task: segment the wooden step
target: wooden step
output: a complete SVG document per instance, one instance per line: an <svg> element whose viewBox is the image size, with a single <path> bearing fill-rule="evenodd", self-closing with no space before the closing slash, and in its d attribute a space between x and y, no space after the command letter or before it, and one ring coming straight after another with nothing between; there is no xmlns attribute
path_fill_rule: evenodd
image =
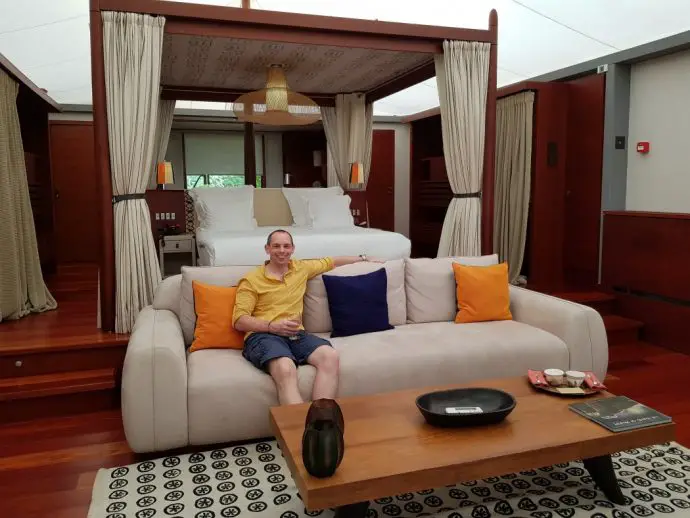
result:
<svg viewBox="0 0 690 518"><path fill-rule="evenodd" d="M116 368L100 369L8 378L0 379L0 423L29 420L40 417L66 415L72 413L95 411L116 408L118 403Z"/></svg>
<svg viewBox="0 0 690 518"><path fill-rule="evenodd" d="M604 315L603 319L606 330L609 345L638 342L640 329L643 327L643 323L639 321L616 315Z"/></svg>
<svg viewBox="0 0 690 518"><path fill-rule="evenodd" d="M580 292L567 292L553 293L554 296L591 307L599 312L602 316L612 314L614 311L614 306L616 298L615 295L613 295L597 291L584 291Z"/></svg>

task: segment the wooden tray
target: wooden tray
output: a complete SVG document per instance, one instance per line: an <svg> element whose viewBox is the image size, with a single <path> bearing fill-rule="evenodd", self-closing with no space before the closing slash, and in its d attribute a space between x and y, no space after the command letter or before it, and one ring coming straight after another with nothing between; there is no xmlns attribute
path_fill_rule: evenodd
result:
<svg viewBox="0 0 690 518"><path fill-rule="evenodd" d="M527 377L528 383L535 388L546 392L565 397L584 397L592 395L605 390L605 386L601 385L601 387L591 388L586 385L576 388L567 387L567 384L555 387L548 384L542 371L529 370ZM541 384L537 382L541 380Z"/></svg>
<svg viewBox="0 0 690 518"><path fill-rule="evenodd" d="M534 387L534 388L540 390L564 397L583 397L590 396L594 394L601 392L600 390L595 390L585 386L580 388L582 392L567 393L559 392L558 388L559 389L570 389L566 385L558 387L556 387L549 385L538 385L531 383L529 384Z"/></svg>

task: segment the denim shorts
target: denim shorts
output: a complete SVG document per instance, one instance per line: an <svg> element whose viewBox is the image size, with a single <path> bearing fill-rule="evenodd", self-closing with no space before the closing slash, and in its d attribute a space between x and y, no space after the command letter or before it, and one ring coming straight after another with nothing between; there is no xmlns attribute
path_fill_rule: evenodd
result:
<svg viewBox="0 0 690 518"><path fill-rule="evenodd" d="M315 335L300 331L294 340L271 333L254 333L246 338L243 350L243 356L259 369L266 370L266 365L270 360L282 357L287 357L293 360L297 366L306 363L309 356L319 347L323 345L331 346L330 342Z"/></svg>

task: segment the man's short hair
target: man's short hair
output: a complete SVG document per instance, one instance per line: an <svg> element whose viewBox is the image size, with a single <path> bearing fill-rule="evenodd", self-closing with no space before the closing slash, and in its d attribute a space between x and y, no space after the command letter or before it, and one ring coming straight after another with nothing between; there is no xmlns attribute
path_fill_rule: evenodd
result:
<svg viewBox="0 0 690 518"><path fill-rule="evenodd" d="M280 233L286 234L290 239L291 245L295 246L294 245L294 243L292 235L287 231L282 229L278 229L273 231L268 235L266 245L269 246L271 245L272 238L275 234Z"/></svg>

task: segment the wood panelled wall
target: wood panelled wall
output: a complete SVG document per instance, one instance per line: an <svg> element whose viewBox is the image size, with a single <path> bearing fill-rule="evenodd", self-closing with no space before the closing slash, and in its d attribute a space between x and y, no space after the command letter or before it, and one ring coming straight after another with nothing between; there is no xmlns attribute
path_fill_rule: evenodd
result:
<svg viewBox="0 0 690 518"><path fill-rule="evenodd" d="M530 209L527 240L522 273L527 276L530 287L542 291L558 291L568 288L591 288L597 284L599 245L599 225L601 213L601 178L602 170L605 80L603 75L592 75L569 81L553 83L523 82L498 90L498 99L528 90L535 91ZM413 256L436 256L445 213L452 196L444 164L440 114L412 121L410 228Z"/></svg>
<svg viewBox="0 0 690 518"><path fill-rule="evenodd" d="M592 75L569 81L550 83L526 82L499 90L499 98L526 90L535 92L530 208L527 240L522 272L527 277L529 286L536 290L549 292L573 289L590 289L597 285L599 257L599 234L601 211L605 75Z"/></svg>
<svg viewBox="0 0 690 518"><path fill-rule="evenodd" d="M602 246L602 286L616 294L619 314L644 322L643 334L644 340L685 353L690 353L690 272L688 266L690 262L690 214L634 212L605 212Z"/></svg>
<svg viewBox="0 0 690 518"><path fill-rule="evenodd" d="M436 257L445 214L452 197L452 192L448 180L444 161L440 114L411 122L410 207L410 235L413 257Z"/></svg>
<svg viewBox="0 0 690 518"><path fill-rule="evenodd" d="M54 238L57 255L57 260L60 264L79 263L98 263L102 249L100 234L100 215L97 190L97 180L94 162L94 130L92 121L61 121L55 120L50 122L50 145L54 190L55 221Z"/></svg>
<svg viewBox="0 0 690 518"><path fill-rule="evenodd" d="M283 164L283 174L290 174L290 187L311 187L315 181L319 181L325 187L327 183L326 172L326 138L323 130L313 131L287 131L282 134ZM314 166L314 151L320 151L322 159L320 166Z"/></svg>

